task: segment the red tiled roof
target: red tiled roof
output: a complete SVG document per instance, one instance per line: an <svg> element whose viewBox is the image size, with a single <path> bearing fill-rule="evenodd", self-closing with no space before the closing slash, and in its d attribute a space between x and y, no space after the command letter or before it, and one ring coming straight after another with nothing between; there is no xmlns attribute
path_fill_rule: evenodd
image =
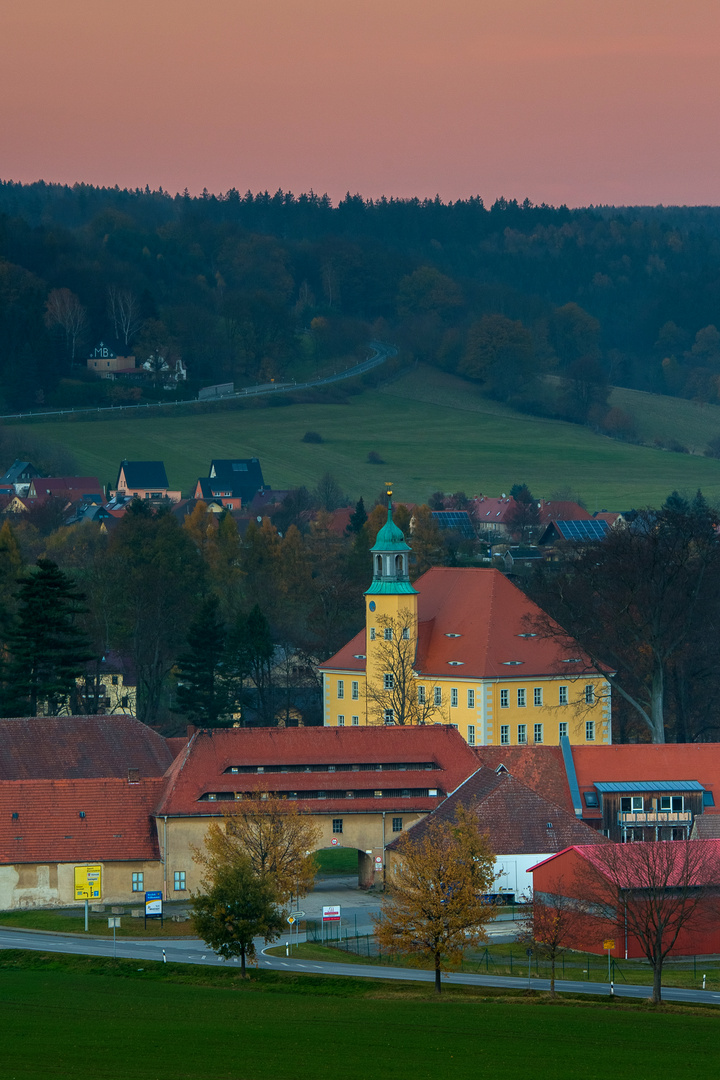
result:
<svg viewBox="0 0 720 1080"><path fill-rule="evenodd" d="M414 582L418 594L418 644L417 669L429 676L450 676L454 674L459 678L510 678L565 674L569 677L591 670L589 661L573 664L564 662L573 657L583 657L578 648L567 650L557 639L521 636L532 632L528 620L541 615L541 610L497 569L434 567ZM357 659L355 654L365 654L365 631L361 632L333 657L320 665L320 669L365 670L365 659ZM450 661L459 661L461 666L454 666Z"/></svg>
<svg viewBox="0 0 720 1080"><path fill-rule="evenodd" d="M473 515L478 528L495 524L504 524L506 518L514 509L516 505L514 498L506 497L497 498L493 497L478 496L473 499Z"/></svg>
<svg viewBox="0 0 720 1080"><path fill-rule="evenodd" d="M494 771L502 765L514 777L555 804L574 814L574 810L560 746L529 746L514 746L476 747L475 752L480 764Z"/></svg>
<svg viewBox="0 0 720 1080"><path fill-rule="evenodd" d="M616 744L608 746L572 746L572 753L580 793L591 790L596 782L679 781L696 780L715 795L715 809L720 811L720 743L674 743L670 744ZM583 817L601 817L601 809L591 810L583 807Z"/></svg>
<svg viewBox="0 0 720 1080"><path fill-rule="evenodd" d="M122 715L103 716L39 717L0 719L0 781L114 777L127 779L129 769L137 769L139 779L162 777L174 758L164 738L133 717Z"/></svg>
<svg viewBox="0 0 720 1080"><path fill-rule="evenodd" d="M98 494L103 495L103 490L96 477L57 477L55 478L34 478L31 484L38 496L46 496L65 497L69 499L78 498L85 494Z"/></svg>
<svg viewBox="0 0 720 1080"><path fill-rule="evenodd" d="M0 864L16 863L130 860L151 860L160 858L156 830L151 816L164 784L161 779L144 780L132 784L116 778L92 780L21 780L0 783Z"/></svg>
<svg viewBox="0 0 720 1080"><path fill-rule="evenodd" d="M187 736L181 736L177 737L169 737L165 739L166 745L175 759L181 751L187 746L188 740Z"/></svg>
<svg viewBox="0 0 720 1080"><path fill-rule="evenodd" d="M422 835L432 820L452 820L459 806L473 810L482 828L487 832L491 851L503 855L561 851L572 844L593 844L606 842L604 837L580 821L575 816L542 796L508 773L497 774L491 769L482 767L432 813L412 827L413 836Z"/></svg>
<svg viewBox="0 0 720 1080"><path fill-rule="evenodd" d="M720 813L709 813L705 812L695 818L692 834L694 839L697 838L702 840L709 839L720 839Z"/></svg>
<svg viewBox="0 0 720 1080"><path fill-rule="evenodd" d="M689 854L686 858L686 845L677 841L647 841L642 844L644 857L638 858L635 844L613 844L606 847L611 864L604 860L604 852L601 848L583 845L571 845L530 869L535 869L571 850L589 862L603 874L612 865L613 877L622 888L644 888L662 885L669 887L681 884L686 877L689 883L696 886L711 885L720 885L720 839L690 840ZM654 862L652 849L660 849L658 860ZM662 875L663 881L658 880L657 871L653 873L654 865ZM665 860L666 854L672 858Z"/></svg>
<svg viewBox="0 0 720 1080"><path fill-rule="evenodd" d="M390 799L377 800L372 797L346 798L346 791L384 789L438 789L438 796L401 796L403 809L429 811L476 769L475 755L452 726L417 727L204 729L196 732L168 771L167 786L157 814L179 815L220 814L228 803L199 801L203 794L242 791L298 791L300 808L325 813L340 807L347 813L369 810L376 812L395 805ZM322 771L282 773L226 773L231 766L309 765L418 764L433 762L440 768L432 769ZM325 790L327 798L302 800L302 791Z"/></svg>
<svg viewBox="0 0 720 1080"><path fill-rule="evenodd" d="M539 512L540 524L547 524L553 521L566 521L589 520L592 516L576 502L564 500L555 500L547 501L543 500Z"/></svg>

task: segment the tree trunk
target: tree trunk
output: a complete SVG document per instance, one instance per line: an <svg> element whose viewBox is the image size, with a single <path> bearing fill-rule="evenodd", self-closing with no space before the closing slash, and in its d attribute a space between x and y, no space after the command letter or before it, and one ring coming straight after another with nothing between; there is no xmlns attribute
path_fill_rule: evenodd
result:
<svg viewBox="0 0 720 1080"><path fill-rule="evenodd" d="M655 961L653 964L653 983L652 1000L653 1004L660 1004L662 1000L661 991L662 969L662 961Z"/></svg>
<svg viewBox="0 0 720 1080"><path fill-rule="evenodd" d="M665 743L664 716L664 673L662 664L658 662L653 673L651 688L651 699L652 739L653 743Z"/></svg>
<svg viewBox="0 0 720 1080"><path fill-rule="evenodd" d="M241 978L245 979L246 975L246 956L244 946L241 950Z"/></svg>
<svg viewBox="0 0 720 1080"><path fill-rule="evenodd" d="M440 957L439 953L435 953L434 959L435 963L435 990L437 993L441 993L441 980Z"/></svg>
<svg viewBox="0 0 720 1080"><path fill-rule="evenodd" d="M556 958L554 952L551 957L551 968L550 989L550 993L551 997L555 997L555 976Z"/></svg>

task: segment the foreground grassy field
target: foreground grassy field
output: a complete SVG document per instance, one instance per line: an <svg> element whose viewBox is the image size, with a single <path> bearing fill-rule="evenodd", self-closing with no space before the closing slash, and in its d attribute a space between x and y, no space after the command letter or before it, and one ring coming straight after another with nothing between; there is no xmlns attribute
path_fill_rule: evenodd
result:
<svg viewBox="0 0 720 1080"><path fill-rule="evenodd" d="M656 1012L637 1004L593 1002L548 1004L545 999L450 990L437 1001L431 989L417 984L257 973L243 984L235 971L104 961L5 952L0 954L0 1059L5 1080L91 1077L95 1080L327 1080L363 1080L374 1072L395 1080L419 1080L496 1078L547 1080L605 1080L610 1069L615 1080L650 1080L665 1074L679 1078L715 1075L719 1016L709 1010L672 1009Z"/></svg>
<svg viewBox="0 0 720 1080"><path fill-rule="evenodd" d="M18 928L59 933L71 933L84 934L84 914L79 911L71 915L62 912L50 911L16 910L18 911L0 912L0 926L10 928ZM161 927L160 920L149 919L146 930L144 918L133 918L126 907L125 914L121 916L121 926L115 930L116 938L141 938L186 937L195 935L190 922L173 922L168 914ZM105 914L90 913L88 924L88 933L93 936L113 937L113 930L108 927L109 908Z"/></svg>
<svg viewBox="0 0 720 1080"><path fill-rule="evenodd" d="M475 386L430 368L408 373L380 390L368 390L342 405L293 405L281 408L253 408L197 415L161 417L150 412L141 418L118 417L112 420L35 423L23 429L64 444L75 454L80 472L97 476L102 483L115 482L120 459L164 459L171 484L189 495L199 475L206 475L211 457L259 456L266 481L274 487L314 486L323 473L330 470L353 500L361 495L374 499L386 479L392 479L399 500L425 501L434 490L464 490L469 494L498 494L517 482L527 482L538 497L567 486L584 496L590 510L659 504L673 489L693 491L700 487L709 498L720 499L720 461L619 443L572 424L524 416L482 398ZM659 412L652 424L666 427L675 408L691 404L639 395ZM321 433L323 444L307 444L300 441L308 429ZM367 453L375 450L385 462L382 466L367 464ZM680 425L685 433L694 412Z"/></svg>

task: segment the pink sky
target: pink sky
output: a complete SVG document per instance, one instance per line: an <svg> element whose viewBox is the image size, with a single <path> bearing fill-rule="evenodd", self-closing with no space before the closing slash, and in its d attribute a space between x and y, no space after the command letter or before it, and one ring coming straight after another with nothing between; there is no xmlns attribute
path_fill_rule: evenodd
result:
<svg viewBox="0 0 720 1080"><path fill-rule="evenodd" d="M713 0L174 0L4 0L0 20L0 178L158 187L174 190L278 189L327 191L335 200L345 193L461 197L479 193L489 202L500 195L557 203L720 203L720 2Z"/></svg>

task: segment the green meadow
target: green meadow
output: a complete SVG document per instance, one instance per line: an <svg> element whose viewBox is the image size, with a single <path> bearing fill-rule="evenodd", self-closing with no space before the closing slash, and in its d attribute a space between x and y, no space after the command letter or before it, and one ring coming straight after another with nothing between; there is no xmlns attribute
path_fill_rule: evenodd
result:
<svg viewBox="0 0 720 1080"><path fill-rule="evenodd" d="M551 1004L542 996L519 997L490 991L446 990L438 1001L430 987L418 984L261 972L242 983L236 971L204 968L4 952L0 961L0 1056L4 1080L72 1079L90 1076L95 1080L346 1080L364 1080L374 1073L395 1080L485 1080L502 1076L512 1080L605 1080L609 1073L617 1080L654 1080L659 1074L683 1078L716 1075L719 1015L709 1010L670 1008L654 1011L641 1004L567 1001Z"/></svg>
<svg viewBox="0 0 720 1080"><path fill-rule="evenodd" d="M331 472L351 498L375 498L386 480L394 482L397 499L420 503L436 490L496 495L508 490L515 482L526 482L538 497L566 488L583 496L590 510L657 505L674 489L693 493L699 486L710 499L720 499L720 461L701 456L708 439L720 432L720 408L617 389L618 403L636 415L645 441L664 434L698 450L695 454L681 454L619 442L569 423L525 416L482 397L476 386L431 368L419 368L383 386L349 398L345 404L292 404L285 407L251 407L161 417L153 409L140 416L129 413L102 420L31 423L26 430L63 444L75 454L81 474L96 475L101 483L115 482L120 459L164 459L171 485L190 495L198 476L206 475L211 457L258 456L267 483L279 489L302 485L312 488L324 472ZM319 445L301 441L307 430L319 432L324 441ZM383 459L383 465L368 464L367 456L373 450Z"/></svg>

